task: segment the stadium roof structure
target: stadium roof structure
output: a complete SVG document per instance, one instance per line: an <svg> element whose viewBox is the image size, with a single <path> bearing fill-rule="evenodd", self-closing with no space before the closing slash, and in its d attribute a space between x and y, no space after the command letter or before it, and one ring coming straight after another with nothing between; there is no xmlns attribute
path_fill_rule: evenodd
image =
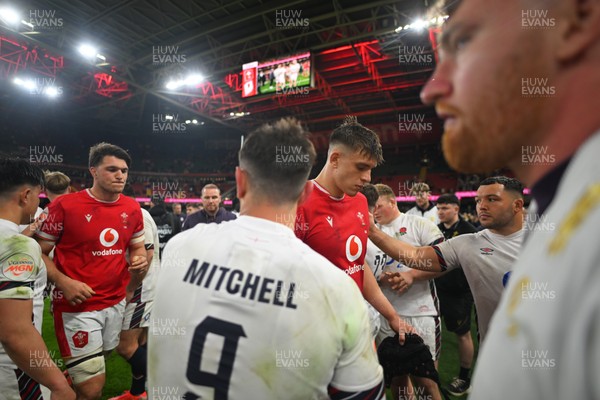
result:
<svg viewBox="0 0 600 400"><path fill-rule="evenodd" d="M61 88L60 107L76 120L97 121L120 130L134 133L151 124L156 115L169 113L205 122L207 127L243 133L264 122L285 116L294 116L303 121L322 145L326 136L346 115L356 115L362 123L379 131L385 144L433 143L440 140L441 128L432 108L421 104L418 93L435 67L435 37L433 29L399 29L426 15L428 0L326 0L192 0L20 0L12 5L20 14L21 22L14 25L0 19L0 109L8 114L33 104L39 112L44 112L43 100L18 95L13 79L32 77L52 81ZM269 59L307 51L311 51L314 85L308 92L242 97L242 64ZM205 81L174 90L165 88L166 81L200 73ZM403 132L399 123L415 121L430 127L426 132ZM94 46L98 56L84 59L77 49L84 43Z"/></svg>

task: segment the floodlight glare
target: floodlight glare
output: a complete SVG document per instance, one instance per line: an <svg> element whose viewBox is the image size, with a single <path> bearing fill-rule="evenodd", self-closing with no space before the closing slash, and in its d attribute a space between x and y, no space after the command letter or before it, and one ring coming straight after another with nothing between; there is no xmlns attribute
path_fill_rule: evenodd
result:
<svg viewBox="0 0 600 400"><path fill-rule="evenodd" d="M45 94L50 97L53 98L58 96L59 92L57 88L52 86L51 87L47 87L45 90Z"/></svg>
<svg viewBox="0 0 600 400"><path fill-rule="evenodd" d="M18 24L20 21L20 17L16 10L13 9L8 7L3 7L1 8L0 9L0 19L4 20L10 24Z"/></svg>
<svg viewBox="0 0 600 400"><path fill-rule="evenodd" d="M94 47L90 46L91 45L84 44L79 47L78 50L83 56L87 58L91 58L96 57L97 51Z"/></svg>

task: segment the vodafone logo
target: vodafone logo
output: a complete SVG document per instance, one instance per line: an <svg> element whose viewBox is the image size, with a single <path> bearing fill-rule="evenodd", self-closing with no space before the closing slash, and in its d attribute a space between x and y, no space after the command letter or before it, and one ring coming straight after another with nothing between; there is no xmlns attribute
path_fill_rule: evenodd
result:
<svg viewBox="0 0 600 400"><path fill-rule="evenodd" d="M99 239L101 244L105 247L111 247L118 241L119 237L118 233L115 229L111 228L105 228L100 234Z"/></svg>
<svg viewBox="0 0 600 400"><path fill-rule="evenodd" d="M345 248L346 250L346 255L348 262L352 262L356 260L361 256L363 249L362 243L356 235L352 235L347 239Z"/></svg>

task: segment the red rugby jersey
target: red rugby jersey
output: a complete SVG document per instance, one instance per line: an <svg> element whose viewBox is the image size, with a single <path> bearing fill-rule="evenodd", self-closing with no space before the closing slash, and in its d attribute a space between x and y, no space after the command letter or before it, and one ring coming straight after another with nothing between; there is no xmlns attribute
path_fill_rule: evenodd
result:
<svg viewBox="0 0 600 400"><path fill-rule="evenodd" d="M364 195L360 193L353 197L345 195L341 198L332 197L325 189L313 181L314 189L304 203L298 207L295 229L296 236L339 268L345 271L357 284L360 290L363 291L364 261L366 253L369 224L369 218L367 201Z"/></svg>
<svg viewBox="0 0 600 400"><path fill-rule="evenodd" d="M55 244L54 261L59 271L71 278L86 283L97 293L79 306L70 305L59 290L55 288L54 305L58 311L69 312L78 312L98 310L115 305L125 297L126 286L130 278L125 254L130 244L144 241L143 219L139 204L131 198L121 195L115 202L104 202L94 198L87 189L79 192L61 196L49 204L46 217L42 226L36 234L41 239Z"/></svg>

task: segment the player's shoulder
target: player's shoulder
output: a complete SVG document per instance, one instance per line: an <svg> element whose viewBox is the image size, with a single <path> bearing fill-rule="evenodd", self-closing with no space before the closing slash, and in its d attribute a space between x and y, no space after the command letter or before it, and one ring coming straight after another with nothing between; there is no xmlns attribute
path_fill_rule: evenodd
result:
<svg viewBox="0 0 600 400"><path fill-rule="evenodd" d="M53 208L57 207L68 208L68 205L79 204L87 198L89 198L85 190L81 190L83 191L65 194L58 197L48 204L48 208Z"/></svg>

